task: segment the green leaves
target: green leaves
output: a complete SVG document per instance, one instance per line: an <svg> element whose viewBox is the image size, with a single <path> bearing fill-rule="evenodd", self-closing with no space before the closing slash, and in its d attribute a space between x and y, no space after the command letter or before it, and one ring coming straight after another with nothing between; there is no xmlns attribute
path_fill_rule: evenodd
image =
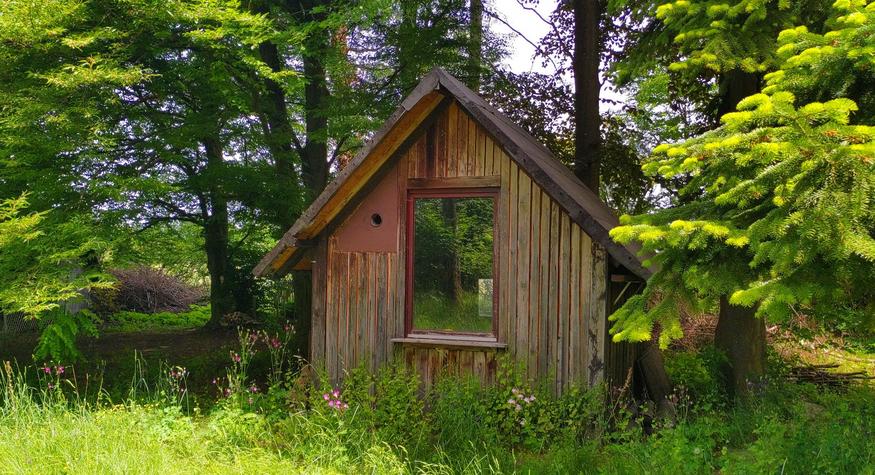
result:
<svg viewBox="0 0 875 475"><path fill-rule="evenodd" d="M95 288L108 286L106 278L98 272L83 266L82 261L88 255L96 256L107 249L106 242L94 233L86 219L77 218L65 223L52 222L53 217L49 212L23 214L28 206L25 196L11 200L0 201L0 312L19 313L32 317L61 308L65 302L81 300L83 293Z"/></svg>
<svg viewBox="0 0 875 475"><path fill-rule="evenodd" d="M828 74L812 77L810 72L828 64L844 64L861 49L835 44L812 46L826 37L860 38L873 22L842 16L834 20L839 30L820 36L809 33L807 27L787 30L779 36L783 52L794 51L781 70L768 76L769 87L739 102L737 111L722 116L722 127L682 143L657 146L644 170L665 178L687 177L678 193L693 203L643 216L627 217L610 233L617 242L639 242L658 268L642 297L630 302L613 315L615 339L640 340L656 322L665 330L659 342L664 345L672 336L680 312L689 307L713 305L720 295L729 295L731 304L757 307L758 315L774 319L786 318L792 307L829 307L872 298L875 287L875 158L875 138L870 114L857 115L862 109L849 97L833 97L796 106L797 97L810 97L810 92L832 77ZM875 8L864 7L860 1L840 7L875 20ZM875 95L871 82L854 90L861 98ZM663 14L667 18L676 15L677 2ZM858 79L870 73L865 71L854 76ZM685 7L683 15L689 15L692 7Z"/></svg>

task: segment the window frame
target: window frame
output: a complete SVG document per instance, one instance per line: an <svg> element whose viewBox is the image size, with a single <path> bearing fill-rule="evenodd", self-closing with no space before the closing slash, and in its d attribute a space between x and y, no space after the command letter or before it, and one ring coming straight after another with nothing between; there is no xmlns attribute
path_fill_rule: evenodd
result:
<svg viewBox="0 0 875 475"><path fill-rule="evenodd" d="M499 228L498 218L500 191L498 187L449 187L445 188L411 188L407 189L406 206L405 245L406 249L405 276L405 298L404 337L411 339L418 339L475 340L497 342L499 325L498 300L500 286L499 267L500 259L498 234ZM491 198L493 206L493 262L492 277L493 281L492 304L492 328L490 333L431 330L418 330L413 327L414 301L414 292L415 210L415 200L449 198Z"/></svg>

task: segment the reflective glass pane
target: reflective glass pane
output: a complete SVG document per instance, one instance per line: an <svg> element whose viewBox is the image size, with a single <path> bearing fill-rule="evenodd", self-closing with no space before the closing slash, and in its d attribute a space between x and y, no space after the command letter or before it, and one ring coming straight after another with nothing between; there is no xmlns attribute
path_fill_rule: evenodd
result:
<svg viewBox="0 0 875 475"><path fill-rule="evenodd" d="M457 197L453 198L417 198L414 202L414 251L413 330L469 333L491 333L493 314L493 261L494 257L493 236L494 205L492 197Z"/></svg>

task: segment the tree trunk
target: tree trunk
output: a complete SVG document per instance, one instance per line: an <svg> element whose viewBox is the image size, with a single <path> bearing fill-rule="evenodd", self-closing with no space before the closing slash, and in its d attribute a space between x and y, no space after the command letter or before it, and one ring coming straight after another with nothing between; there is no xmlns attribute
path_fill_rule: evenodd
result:
<svg viewBox="0 0 875 475"><path fill-rule="evenodd" d="M228 277L229 251L229 236L228 229L229 221L227 200L219 183L211 179L208 190L209 208L204 225L205 248L207 257L207 264L210 277L210 293L211 317L205 326L214 330L219 327L224 316L234 310L234 298ZM212 138L203 140L207 158L207 169L209 173L214 173L223 166L222 147L217 139Z"/></svg>
<svg viewBox="0 0 875 475"><path fill-rule="evenodd" d="M304 77L306 82L304 112L305 126L307 138L302 155L302 167L304 184L314 199L323 190L327 183L328 171L327 130L328 124L325 102L329 94L327 87L326 71L321 59L327 47L327 31L319 29L313 32L307 41L307 54L303 58Z"/></svg>
<svg viewBox="0 0 875 475"><path fill-rule="evenodd" d="M318 196L326 185L328 180L327 115L325 109L325 101L328 97L326 71L321 59L327 47L327 31L320 29L313 31L307 41L307 54L303 58L304 77L306 82L304 103L306 140L301 156L303 181L311 200ZM295 300L295 350L298 355L309 357L309 347L312 306L312 273L308 271L298 271L293 273L293 285Z"/></svg>
<svg viewBox="0 0 875 475"><path fill-rule="evenodd" d="M751 73L740 70L731 70L726 73L720 78L719 87L719 102L716 110L717 116L715 117L718 121L724 114L735 111L739 101L751 95L758 93L760 89L761 75L756 73Z"/></svg>
<svg viewBox="0 0 875 475"><path fill-rule="evenodd" d="M755 317L755 308L741 307L729 304L728 300L725 296L720 298L720 310L714 339L715 347L725 353L727 361L723 369L727 387L730 394L737 397L746 397L750 392L751 386L759 383L765 373L766 360L765 356L766 344L765 320Z"/></svg>
<svg viewBox="0 0 875 475"><path fill-rule="evenodd" d="M469 15L470 13L468 64L468 85L474 92L479 92L481 82L480 78L482 65L482 44L483 28L482 24L483 14L483 4L482 0L470 0Z"/></svg>
<svg viewBox="0 0 875 475"><path fill-rule="evenodd" d="M458 220L455 199L450 198L446 198L442 200L442 211L444 223L449 227L453 236L452 243L452 258L449 263L449 286L448 290L453 301L460 305L463 294L461 280L461 276L459 248L459 243L457 238Z"/></svg>
<svg viewBox="0 0 875 475"><path fill-rule="evenodd" d="M265 93L259 102L259 108L265 119L265 142L273 158L279 190L283 194L292 194L299 190L297 181L298 177L294 167L296 153L293 146L294 132L288 116L285 93L280 85L271 79L265 78ZM275 44L268 42L263 42L259 47L259 53L262 60L275 72L283 71L283 61ZM278 199L277 219L282 234L295 222L294 208L288 205L292 199Z"/></svg>
<svg viewBox="0 0 875 475"><path fill-rule="evenodd" d="M575 90L574 104L575 116L575 158L574 171L577 177L595 193L599 194L600 154L600 120L599 105L600 83L599 79L600 45L599 24L601 12L600 2L596 0L573 0L575 27L575 37L573 66Z"/></svg>
<svg viewBox="0 0 875 475"><path fill-rule="evenodd" d="M647 392L651 400L656 403L658 417L674 420L676 415L675 409L669 398L672 392L672 385L665 368L662 352L655 340L651 339L640 344L641 352L638 362Z"/></svg>

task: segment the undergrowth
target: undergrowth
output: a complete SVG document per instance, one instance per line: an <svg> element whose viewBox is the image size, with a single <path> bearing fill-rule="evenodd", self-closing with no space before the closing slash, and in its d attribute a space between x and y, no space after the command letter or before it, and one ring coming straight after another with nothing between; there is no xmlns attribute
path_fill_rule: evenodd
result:
<svg viewBox="0 0 875 475"><path fill-rule="evenodd" d="M107 320L104 331L111 332L131 332L176 330L202 327L210 319L210 305L192 305L188 311L175 313L167 311L152 313L146 313L131 311L120 311L115 313Z"/></svg>
<svg viewBox="0 0 875 475"><path fill-rule="evenodd" d="M782 380L780 365L756 397L745 403L730 403L716 387L712 369L717 356L711 352L669 354L668 367L677 384L678 419L674 423L655 421L643 425L648 411L605 389L572 389L558 397L546 388L528 385L511 365L501 365L496 385L486 388L471 380L447 377L423 393L416 375L395 366L373 373L361 368L349 372L343 385L333 385L316 370L293 371L281 351L289 337L260 332L241 334L241 349L228 354L228 373L215 381L217 404L205 410L189 397L187 369L166 365L156 382L134 381L127 397L116 401L103 391L84 396L68 376L74 370L56 365L18 368L7 362L0 373L0 473L578 473L875 473L875 394L870 387L853 387L840 394ZM268 383L257 383L247 372L253 357L272 351Z"/></svg>

